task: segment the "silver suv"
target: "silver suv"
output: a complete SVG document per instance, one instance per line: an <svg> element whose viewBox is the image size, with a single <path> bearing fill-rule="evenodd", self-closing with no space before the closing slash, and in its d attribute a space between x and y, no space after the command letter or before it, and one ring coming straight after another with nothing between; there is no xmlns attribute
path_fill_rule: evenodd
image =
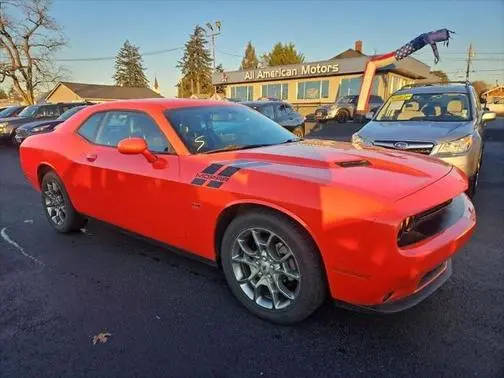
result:
<svg viewBox="0 0 504 378"><path fill-rule="evenodd" d="M322 122L330 119L334 119L341 123L343 123L352 118L353 120L359 96L355 95L349 95L347 96L341 97L334 102L336 103L323 105L316 109L315 114L316 120ZM379 96L371 95L369 99L369 109L376 112L383 103L383 99Z"/></svg>
<svg viewBox="0 0 504 378"><path fill-rule="evenodd" d="M352 136L352 143L357 147L376 146L393 149L419 153L436 157L457 167L469 177L469 187L468 194L473 196L477 189L479 173L483 155L483 142L484 126L486 122L495 119L496 114L483 107L475 90L469 83L437 83L419 86L414 85L405 87L393 94L383 106L376 115L368 113L367 118L371 118L370 122Z"/></svg>

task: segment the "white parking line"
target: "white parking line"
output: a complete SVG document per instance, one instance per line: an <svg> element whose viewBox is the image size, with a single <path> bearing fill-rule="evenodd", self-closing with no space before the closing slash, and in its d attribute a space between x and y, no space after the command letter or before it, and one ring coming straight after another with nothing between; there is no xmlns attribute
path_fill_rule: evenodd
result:
<svg viewBox="0 0 504 378"><path fill-rule="evenodd" d="M15 247L22 255L43 266L45 264L33 256L25 252L23 248L17 243L9 237L9 236L6 232L7 227L3 227L0 232L0 236L8 243Z"/></svg>

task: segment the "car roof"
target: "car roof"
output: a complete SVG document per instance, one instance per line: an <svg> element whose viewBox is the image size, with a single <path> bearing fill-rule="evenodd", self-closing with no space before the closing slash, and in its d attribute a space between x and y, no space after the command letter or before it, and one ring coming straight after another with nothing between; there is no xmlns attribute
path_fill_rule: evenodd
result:
<svg viewBox="0 0 504 378"><path fill-rule="evenodd" d="M467 94L469 90L468 91L469 86L464 84L458 84L450 83L444 84L441 83L437 84L430 84L423 86L415 86L402 88L394 94L404 94L406 93L419 94L448 93L462 93Z"/></svg>

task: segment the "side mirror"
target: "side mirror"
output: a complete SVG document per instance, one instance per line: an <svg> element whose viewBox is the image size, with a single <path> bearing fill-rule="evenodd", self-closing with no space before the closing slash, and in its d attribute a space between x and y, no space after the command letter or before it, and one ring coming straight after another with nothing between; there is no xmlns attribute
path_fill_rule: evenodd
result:
<svg viewBox="0 0 504 378"><path fill-rule="evenodd" d="M148 150L148 146L146 142L143 138L127 138L120 141L117 148L120 153L128 155L142 154L150 163L156 162L157 157Z"/></svg>
<svg viewBox="0 0 504 378"><path fill-rule="evenodd" d="M369 120L373 119L375 113L373 112L375 111L370 111L366 113L365 117L368 121Z"/></svg>
<svg viewBox="0 0 504 378"><path fill-rule="evenodd" d="M488 122L496 119L496 114L495 112L485 111L482 115L482 121Z"/></svg>

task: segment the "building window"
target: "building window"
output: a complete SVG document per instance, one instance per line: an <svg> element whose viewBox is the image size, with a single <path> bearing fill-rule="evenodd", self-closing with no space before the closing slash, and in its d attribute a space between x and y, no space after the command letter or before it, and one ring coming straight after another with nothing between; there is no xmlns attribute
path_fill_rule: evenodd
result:
<svg viewBox="0 0 504 378"><path fill-rule="evenodd" d="M262 85L262 97L271 97L284 100L287 100L288 96L288 84L286 83L284 84L268 84Z"/></svg>
<svg viewBox="0 0 504 378"><path fill-rule="evenodd" d="M337 98L352 95L359 95L362 82L362 77L355 77L357 78L342 79L339 88ZM378 95L379 86L379 82L380 76L374 76L373 83L371 93L373 95Z"/></svg>
<svg viewBox="0 0 504 378"><path fill-rule="evenodd" d="M329 80L322 80L320 81L306 81L298 82L298 86L297 99L314 99L329 98Z"/></svg>
<svg viewBox="0 0 504 378"><path fill-rule="evenodd" d="M253 99L253 86L235 86L231 87L231 98L236 99L240 101L252 101Z"/></svg>

